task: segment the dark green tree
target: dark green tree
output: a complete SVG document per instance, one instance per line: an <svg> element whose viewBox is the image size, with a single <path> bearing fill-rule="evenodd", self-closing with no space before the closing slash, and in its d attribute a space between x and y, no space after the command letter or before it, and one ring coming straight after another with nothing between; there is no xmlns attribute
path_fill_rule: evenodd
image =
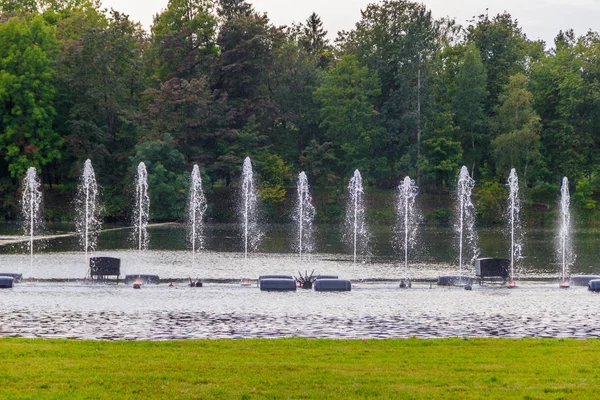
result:
<svg viewBox="0 0 600 400"><path fill-rule="evenodd" d="M149 54L149 58L153 60L156 65L158 78L162 81L175 77L186 79L198 78L200 74L205 74L209 66L213 63L218 51L216 44L216 30L217 22L215 17L212 13L212 0L170 0L166 10L155 16L152 31L153 39Z"/></svg>
<svg viewBox="0 0 600 400"><path fill-rule="evenodd" d="M337 158L342 162L337 172L340 178L345 179L354 169L360 168L366 180L374 181L385 176L387 172L385 159L382 154L384 144L385 132L379 120L379 114L374 105L373 101L381 92L380 84L376 73L372 75L366 66L361 68L353 55L344 55L340 61L325 74L322 84L314 93L315 97L320 102L321 127L327 140L333 143Z"/></svg>
<svg viewBox="0 0 600 400"><path fill-rule="evenodd" d="M53 122L56 114L53 103L55 93L54 80L55 71L53 63L58 46L54 27L49 26L39 15L30 19L15 17L0 25L0 90L0 153L8 165L8 169L12 178L20 178L30 166L39 168L61 157L60 148L62 144L61 136L53 129Z"/></svg>
<svg viewBox="0 0 600 400"><path fill-rule="evenodd" d="M465 151L464 161L471 166L471 171L475 171L475 166L481 164L486 158L486 152L489 142L487 131L487 116L484 109L487 96L486 87L486 73L485 68L480 58L479 52L474 44L469 44L465 49L456 78L456 89L452 101L452 109L454 113L456 123L459 128L462 146Z"/></svg>
<svg viewBox="0 0 600 400"><path fill-rule="evenodd" d="M510 77L509 81L500 97L500 104L497 114L499 129L502 133L492 141L492 147L498 173L502 176L508 176L511 168L515 168L522 178L526 187L527 184L528 172L532 166L540 165L542 158L540 150L540 134L542 128L539 117L533 109L533 96L528 89L526 76L521 73Z"/></svg>

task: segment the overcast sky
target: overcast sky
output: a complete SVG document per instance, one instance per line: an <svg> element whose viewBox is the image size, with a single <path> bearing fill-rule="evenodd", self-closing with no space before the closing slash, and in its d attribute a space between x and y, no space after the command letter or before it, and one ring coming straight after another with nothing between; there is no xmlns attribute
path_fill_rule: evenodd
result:
<svg viewBox="0 0 600 400"><path fill-rule="evenodd" d="M423 0L424 4L431 9L435 17L451 16L464 26L474 16L485 13L487 7L490 15L506 11L516 18L527 36L531 39L542 39L551 45L558 31L573 28L578 36L590 30L600 31L600 0L490 0L486 1L476 0ZM360 10L373 1L361 0L253 0L256 11L266 12L275 25L286 25L291 23L304 21L313 11L320 15L325 27L329 32L330 38L334 38L338 30L350 30L360 18ZM169 0L101 0L105 8L114 8L129 15L134 20L140 21L146 29L151 25L153 15L165 8Z"/></svg>

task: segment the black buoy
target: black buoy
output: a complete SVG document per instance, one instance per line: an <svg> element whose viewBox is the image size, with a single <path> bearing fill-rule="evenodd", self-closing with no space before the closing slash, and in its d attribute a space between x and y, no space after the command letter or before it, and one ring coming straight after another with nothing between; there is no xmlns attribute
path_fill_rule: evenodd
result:
<svg viewBox="0 0 600 400"><path fill-rule="evenodd" d="M203 287L203 283L202 283L201 279L191 280L193 279L189 278L190 281L189 286L192 287Z"/></svg>

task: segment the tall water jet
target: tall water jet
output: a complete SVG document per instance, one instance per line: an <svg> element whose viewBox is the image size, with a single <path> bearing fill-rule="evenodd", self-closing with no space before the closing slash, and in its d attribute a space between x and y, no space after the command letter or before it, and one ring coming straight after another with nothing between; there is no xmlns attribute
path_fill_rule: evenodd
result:
<svg viewBox="0 0 600 400"><path fill-rule="evenodd" d="M188 240L191 246L192 252L192 267L194 264L196 252L204 248L204 234L203 230L204 226L204 218L207 207L207 203L202 186L202 179L198 165L194 165L190 178L190 183L188 207Z"/></svg>
<svg viewBox="0 0 600 400"><path fill-rule="evenodd" d="M140 162L137 168L137 175L135 183L136 187L135 202L133 213L133 219L132 223L134 230L133 228L132 240L137 243L138 250L142 250L147 249L149 240L147 228L149 219L150 201L148 193L147 170L144 163Z"/></svg>
<svg viewBox="0 0 600 400"><path fill-rule="evenodd" d="M315 214L315 209L312 203L312 198L309 189L308 178L303 170L298 176L297 181L297 201L295 209L294 217L297 227L296 247L301 260L303 253L310 253L314 251L313 222Z"/></svg>
<svg viewBox="0 0 600 400"><path fill-rule="evenodd" d="M37 175L36 167L30 167L27 171L26 175L22 182L22 197L21 201L23 221L23 229L26 236L29 236L28 248L30 253L30 268L33 264L34 235L40 231L43 227L42 210L42 202L43 198L42 194L41 183Z"/></svg>
<svg viewBox="0 0 600 400"><path fill-rule="evenodd" d="M246 157L243 164L241 194L241 202L239 212L243 228L244 253L247 260L248 251L256 250L262 238L262 233L258 221L259 217L258 210L258 197L254 180L252 165L250 158Z"/></svg>
<svg viewBox="0 0 600 400"><path fill-rule="evenodd" d="M523 247L523 234L520 216L520 208L519 185L518 177L515 169L512 168L509 175L508 182L509 189L508 206L506 214L506 218L508 223L508 230L510 238L510 260L509 283L510 287L516 286L516 278L521 272L522 251Z"/></svg>
<svg viewBox="0 0 600 400"><path fill-rule="evenodd" d="M361 174L359 170L355 170L353 176L350 180L348 187L348 197L346 207L345 226L343 239L353 248L353 262L356 263L358 256L368 257L368 248L370 236L367 228L366 219L366 212L364 204L364 191Z"/></svg>
<svg viewBox="0 0 600 400"><path fill-rule="evenodd" d="M472 191L475 185L475 181L470 177L466 166L463 166L460 172L457 187L456 214L456 221L454 226L455 230L458 235L459 265L459 275L463 274L463 263L466 258L472 264L477 257L479 252L475 227L475 207L472 201Z"/></svg>
<svg viewBox="0 0 600 400"><path fill-rule="evenodd" d="M409 251L416 250L418 228L420 221L420 217L415 204L416 197L419 192L414 180L407 176L398 187L398 191L396 203L396 225L394 238L395 246L404 256L404 262L405 274L408 274L408 265Z"/></svg>
<svg viewBox="0 0 600 400"><path fill-rule="evenodd" d="M570 196L567 177L563 177L561 189L560 206L558 242L557 249L557 257L561 266L560 287L569 287L570 269L575 260L575 254L573 250L571 234Z"/></svg>
<svg viewBox="0 0 600 400"><path fill-rule="evenodd" d="M79 235L79 241L85 252L86 260L89 260L89 252L93 252L96 249L97 239L102 223L99 213L99 194L94 171L91 160L87 159L84 164L83 170L75 199L76 216L75 221L76 229Z"/></svg>

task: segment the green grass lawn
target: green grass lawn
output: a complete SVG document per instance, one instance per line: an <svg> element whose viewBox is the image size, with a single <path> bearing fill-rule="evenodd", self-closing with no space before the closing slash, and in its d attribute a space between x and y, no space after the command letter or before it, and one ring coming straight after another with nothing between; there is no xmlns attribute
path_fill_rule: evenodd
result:
<svg viewBox="0 0 600 400"><path fill-rule="evenodd" d="M555 399L571 399L600 398L600 340L561 340L539 339L515 340L506 339L374 340L313 340L309 339L237 340L193 340L154 342L142 341L99 341L20 339L0 339L0 398L95 398L118 399L126 398L275 399L419 398L476 399L484 398Z"/></svg>

